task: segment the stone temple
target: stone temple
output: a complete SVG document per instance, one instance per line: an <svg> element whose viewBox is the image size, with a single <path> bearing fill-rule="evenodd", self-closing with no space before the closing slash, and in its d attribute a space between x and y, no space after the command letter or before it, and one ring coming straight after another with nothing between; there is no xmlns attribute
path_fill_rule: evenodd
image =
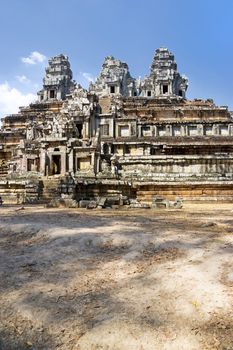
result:
<svg viewBox="0 0 233 350"><path fill-rule="evenodd" d="M158 48L155 53L148 75L143 79L132 77L127 64L111 56L105 58L99 77L86 90L73 80L68 56L58 55L48 61L42 88L38 93L38 100L28 106L20 108L19 113L3 117L0 133L0 196L8 203L18 203L42 201L67 196L76 200L97 200L101 198L123 198L123 200L136 200L142 203L150 203L154 197L160 196L173 200L177 195L187 200L233 200L233 122L231 114L226 106L217 107L211 99L206 100L198 99L190 100L185 97L189 80L178 72L174 56L167 48Z"/></svg>

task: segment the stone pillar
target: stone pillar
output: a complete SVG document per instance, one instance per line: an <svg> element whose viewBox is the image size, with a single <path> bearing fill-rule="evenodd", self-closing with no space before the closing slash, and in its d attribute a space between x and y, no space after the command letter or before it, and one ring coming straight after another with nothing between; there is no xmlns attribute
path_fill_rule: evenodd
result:
<svg viewBox="0 0 233 350"><path fill-rule="evenodd" d="M100 157L99 154L96 158L96 168L94 169L95 171L95 173L99 173L100 171Z"/></svg>
<svg viewBox="0 0 233 350"><path fill-rule="evenodd" d="M214 125L213 128L213 134L215 135L219 135L220 134L219 129L219 125Z"/></svg>
<svg viewBox="0 0 233 350"><path fill-rule="evenodd" d="M86 136L86 124L84 121L82 131L82 136L85 140Z"/></svg>
<svg viewBox="0 0 233 350"><path fill-rule="evenodd" d="M84 122L83 125L83 137L84 139L89 138L89 124L86 122Z"/></svg>
<svg viewBox="0 0 233 350"><path fill-rule="evenodd" d="M94 151L91 155L91 165L92 169L91 169L95 174L96 172L96 166L95 159L96 161L95 153Z"/></svg>
<svg viewBox="0 0 233 350"><path fill-rule="evenodd" d="M62 98L61 94L61 90L57 90L56 92L56 96L54 96L58 99L56 100L61 100Z"/></svg>
<svg viewBox="0 0 233 350"><path fill-rule="evenodd" d="M68 155L68 156L69 170L68 168L69 172L74 173L74 153L73 149L71 149Z"/></svg>
<svg viewBox="0 0 233 350"><path fill-rule="evenodd" d="M198 125L197 126L197 134L200 135L204 135L204 131L203 126L202 124Z"/></svg>
<svg viewBox="0 0 233 350"><path fill-rule="evenodd" d="M48 95L48 90L45 90L44 95L44 99L47 100L48 100L49 94Z"/></svg>
<svg viewBox="0 0 233 350"><path fill-rule="evenodd" d="M184 136L188 136L189 134L188 126L186 125L183 126Z"/></svg>
<svg viewBox="0 0 233 350"><path fill-rule="evenodd" d="M28 171L27 166L27 158L25 154L24 153L22 160L22 164L21 162L22 166L21 167L23 171Z"/></svg>
<svg viewBox="0 0 233 350"><path fill-rule="evenodd" d="M231 124L229 127L229 135L232 136L233 134L233 126Z"/></svg>
<svg viewBox="0 0 233 350"><path fill-rule="evenodd" d="M61 153L61 173L63 176L66 172L66 152L62 152L64 153Z"/></svg>
<svg viewBox="0 0 233 350"><path fill-rule="evenodd" d="M46 158L46 176L48 176L52 175L53 166L52 155L50 152L48 152Z"/></svg>
<svg viewBox="0 0 233 350"><path fill-rule="evenodd" d="M166 127L166 136L172 136L171 131L171 127L172 126L168 125Z"/></svg>
<svg viewBox="0 0 233 350"><path fill-rule="evenodd" d="M172 87L172 83L171 81L168 85L168 94L171 95L173 94Z"/></svg>
<svg viewBox="0 0 233 350"><path fill-rule="evenodd" d="M185 125L181 125L181 136L185 136L186 134L185 129Z"/></svg>
<svg viewBox="0 0 233 350"><path fill-rule="evenodd" d="M46 151L43 149L42 148L40 155L40 168L39 170L42 175L45 175L46 159Z"/></svg>
<svg viewBox="0 0 233 350"><path fill-rule="evenodd" d="M128 123L129 136L131 137L132 136L131 123Z"/></svg>
<svg viewBox="0 0 233 350"><path fill-rule="evenodd" d="M142 137L142 126L140 125L138 125L138 137Z"/></svg>
<svg viewBox="0 0 233 350"><path fill-rule="evenodd" d="M150 155L150 146L145 146L144 153L146 155Z"/></svg>

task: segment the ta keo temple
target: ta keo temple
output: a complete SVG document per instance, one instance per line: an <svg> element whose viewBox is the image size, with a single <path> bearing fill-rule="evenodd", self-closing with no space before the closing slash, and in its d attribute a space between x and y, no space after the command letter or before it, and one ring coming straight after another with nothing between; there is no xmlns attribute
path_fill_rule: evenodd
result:
<svg viewBox="0 0 233 350"><path fill-rule="evenodd" d="M0 133L0 195L6 203L33 203L68 197L76 201L85 200L97 201L101 198L120 198L124 201L135 200L139 203L151 203L154 197L160 196L173 200L178 196L186 200L233 200L233 122L231 114L226 106L216 106L211 99L204 100L200 99L188 100L186 94L189 80L178 72L174 56L167 48L158 48L155 53L149 73L144 79L135 79L131 75L127 64L111 56L106 57L98 78L86 90L73 80L68 56L60 55L51 58L45 71L42 88L38 93L38 99L28 106L20 107L19 113L3 117Z"/></svg>

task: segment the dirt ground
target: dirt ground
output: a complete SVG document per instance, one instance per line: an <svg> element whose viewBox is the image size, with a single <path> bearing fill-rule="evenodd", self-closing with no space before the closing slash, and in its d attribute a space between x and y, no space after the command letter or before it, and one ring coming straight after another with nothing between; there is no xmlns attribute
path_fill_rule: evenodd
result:
<svg viewBox="0 0 233 350"><path fill-rule="evenodd" d="M163 350L233 349L233 204L186 204L182 210L132 210L118 211L108 210L46 209L41 206L27 207L21 211L19 207L0 207L0 350L40 349L79 350Z"/></svg>

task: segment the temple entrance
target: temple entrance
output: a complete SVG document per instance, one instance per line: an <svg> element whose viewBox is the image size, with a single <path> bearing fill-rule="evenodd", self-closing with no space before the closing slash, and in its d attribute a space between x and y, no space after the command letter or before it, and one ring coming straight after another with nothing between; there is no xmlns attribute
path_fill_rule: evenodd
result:
<svg viewBox="0 0 233 350"><path fill-rule="evenodd" d="M52 155L52 175L60 174L61 172L61 155Z"/></svg>
<svg viewBox="0 0 233 350"><path fill-rule="evenodd" d="M83 124L81 123L76 123L77 133L77 137L81 139L82 137Z"/></svg>
<svg viewBox="0 0 233 350"><path fill-rule="evenodd" d="M34 163L34 159L27 159L27 171L32 171L33 169Z"/></svg>

